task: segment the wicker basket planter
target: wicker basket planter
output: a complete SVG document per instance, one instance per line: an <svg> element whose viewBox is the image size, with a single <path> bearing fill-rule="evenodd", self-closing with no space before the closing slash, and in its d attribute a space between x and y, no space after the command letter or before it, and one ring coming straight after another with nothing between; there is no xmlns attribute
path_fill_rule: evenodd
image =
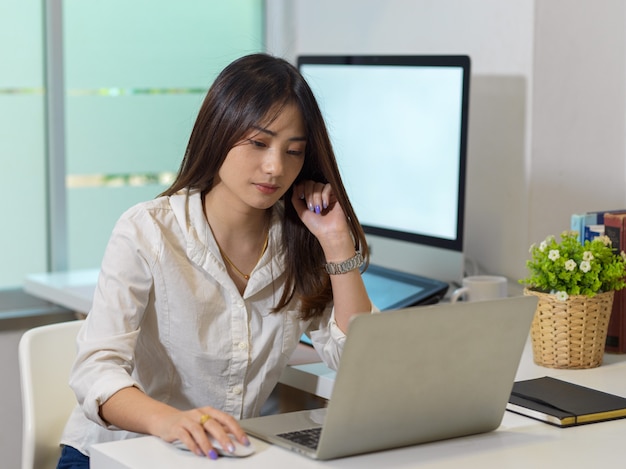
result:
<svg viewBox="0 0 626 469"><path fill-rule="evenodd" d="M613 291L598 294L591 298L583 295L574 295L565 301L558 301L554 295L525 289L524 294L537 296L539 300L536 312L531 327L531 334L534 362L539 365L552 368L582 369L598 367L602 364L607 333L614 295Z"/></svg>

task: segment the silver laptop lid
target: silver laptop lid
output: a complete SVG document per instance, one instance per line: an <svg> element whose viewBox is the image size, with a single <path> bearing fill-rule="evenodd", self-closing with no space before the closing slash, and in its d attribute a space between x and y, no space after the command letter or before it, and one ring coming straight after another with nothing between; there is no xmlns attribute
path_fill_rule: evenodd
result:
<svg viewBox="0 0 626 469"><path fill-rule="evenodd" d="M356 318L350 326L350 338L347 342L335 383L318 451L318 457L332 457L339 452L354 453L437 440L493 430L500 425L510 393L537 302L526 297L493 301L411 308L406 310ZM326 449L332 441L339 442L339 447Z"/></svg>
<svg viewBox="0 0 626 469"><path fill-rule="evenodd" d="M492 301L425 306L356 317L352 322L324 422L321 438L315 458L327 459L491 431L500 425L527 337L537 301L535 297L518 297ZM243 421L243 426L254 435L277 443L275 437L263 435L262 428L280 431L277 423L282 419L289 420L290 413L253 419L250 425ZM311 419L300 414L301 424Z"/></svg>

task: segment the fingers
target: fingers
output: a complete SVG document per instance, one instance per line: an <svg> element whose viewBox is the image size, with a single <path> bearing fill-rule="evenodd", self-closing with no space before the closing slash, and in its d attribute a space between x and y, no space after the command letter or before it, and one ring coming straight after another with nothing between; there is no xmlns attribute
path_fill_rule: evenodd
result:
<svg viewBox="0 0 626 469"><path fill-rule="evenodd" d="M205 413L200 415L199 420L201 431L199 435L194 435L196 441L204 453L211 459L216 459L218 455L214 448L209 435L220 443L221 447L232 452L235 450L225 430L219 421L211 416L210 414Z"/></svg>
<svg viewBox="0 0 626 469"><path fill-rule="evenodd" d="M241 443L247 446L251 443L246 434L240 426L237 420L228 414L211 409L211 416L205 414L201 417L201 421L204 421L203 428L214 438L218 441L222 447L234 452L234 448L230 434Z"/></svg>
<svg viewBox="0 0 626 469"><path fill-rule="evenodd" d="M189 450L199 456L204 456L217 460L218 454L213 447L207 433L207 428L212 417L207 413L194 410L182 413L185 418L181 423L183 432L179 435L178 439L184 443Z"/></svg>
<svg viewBox="0 0 626 469"><path fill-rule="evenodd" d="M214 447L212 440L218 442L220 446L227 451L234 452L235 448L232 440L230 434L241 443L248 446L250 443L245 433L233 417L210 407L207 407L184 412L185 416L184 432L178 438L186 445L189 450L200 456L204 456L214 459L218 459L218 454Z"/></svg>
<svg viewBox="0 0 626 469"><path fill-rule="evenodd" d="M330 184L326 184L309 180L299 183L294 186L294 197L303 201L308 210L317 214L321 214L324 210L328 209L332 202L333 194L332 188Z"/></svg>

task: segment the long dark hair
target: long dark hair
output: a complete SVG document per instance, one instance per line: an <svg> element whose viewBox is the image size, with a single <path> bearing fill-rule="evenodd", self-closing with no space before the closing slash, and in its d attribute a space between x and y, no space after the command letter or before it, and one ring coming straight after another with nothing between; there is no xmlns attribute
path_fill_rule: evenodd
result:
<svg viewBox="0 0 626 469"><path fill-rule="evenodd" d="M305 126L307 141L303 167L297 179L329 183L348 220L356 248L369 260L365 236L347 196L324 121L311 89L296 68L283 59L264 54L253 54L235 60L220 73L211 87L202 105L192 131L185 154L175 181L162 195L169 196L185 188L198 189L205 193L211 190L214 179L229 152L253 126L265 125L274 118L286 104L294 103L300 110ZM332 299L330 280L323 268L325 260L320 244L299 219L291 202L291 189L284 195L283 241L286 257L286 288L274 310L280 310L295 297L299 300L303 319L319 316Z"/></svg>

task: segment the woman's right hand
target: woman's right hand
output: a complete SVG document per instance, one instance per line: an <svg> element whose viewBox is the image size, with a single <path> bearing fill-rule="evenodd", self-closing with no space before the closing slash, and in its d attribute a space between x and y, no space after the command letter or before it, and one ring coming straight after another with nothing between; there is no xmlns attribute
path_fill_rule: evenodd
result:
<svg viewBox="0 0 626 469"><path fill-rule="evenodd" d="M134 432L155 435L170 443L179 440L185 444L189 450L199 455L215 459L218 455L210 441L209 436L215 439L221 446L227 450L233 446L229 434L233 435L236 440L242 444L248 446L250 442L234 417L219 410L208 406L182 411L148 396L136 387L128 387L120 390L114 394L100 406L100 415L104 422L122 429Z"/></svg>
<svg viewBox="0 0 626 469"><path fill-rule="evenodd" d="M245 446L249 446L250 442L247 436L238 424L237 420L230 415L209 406L185 411L177 411L161 418L158 427L160 428L158 436L168 442L179 440L185 444L189 450L200 456L206 456L216 460L218 455L210 441L209 435L217 441L225 450L233 452L234 448L230 435Z"/></svg>

